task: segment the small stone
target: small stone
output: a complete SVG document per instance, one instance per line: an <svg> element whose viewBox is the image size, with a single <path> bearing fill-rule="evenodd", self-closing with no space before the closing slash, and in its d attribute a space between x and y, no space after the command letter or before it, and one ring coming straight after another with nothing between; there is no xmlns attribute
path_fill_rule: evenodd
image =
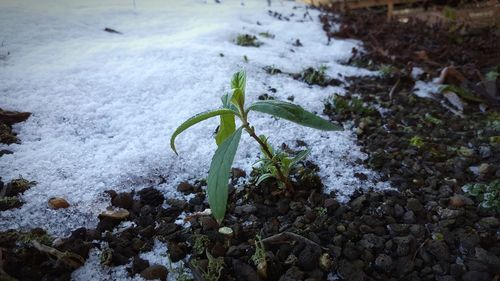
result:
<svg viewBox="0 0 500 281"><path fill-rule="evenodd" d="M498 218L494 217L484 217L486 218L482 218L479 222L480 224L489 226L491 228L496 228L500 226L500 222Z"/></svg>
<svg viewBox="0 0 500 281"><path fill-rule="evenodd" d="M438 211L437 211L440 218L441 219L443 220L454 219L464 214L464 213L463 209L454 210L445 208L447 209L438 209Z"/></svg>
<svg viewBox="0 0 500 281"><path fill-rule="evenodd" d="M362 195L358 197L351 201L350 205L354 212L359 212L362 208L364 206L364 202L366 202L366 196L364 195Z"/></svg>
<svg viewBox="0 0 500 281"><path fill-rule="evenodd" d="M329 199L325 199L324 203L324 207L329 210L336 210L340 205L336 199L332 198L327 198Z"/></svg>
<svg viewBox="0 0 500 281"><path fill-rule="evenodd" d="M422 203L421 205L420 201L415 198L409 198L407 202L407 208L412 211L414 212L418 212L422 210L423 208Z"/></svg>
<svg viewBox="0 0 500 281"><path fill-rule="evenodd" d="M375 260L375 266L380 269L384 271L390 271L390 269L392 265L392 258L389 256L384 254L380 254Z"/></svg>
<svg viewBox="0 0 500 281"><path fill-rule="evenodd" d="M133 203L133 197L132 193L128 193L124 192L123 193L119 193L114 196L111 201L113 206L119 207L120 208L129 209L132 207Z"/></svg>
<svg viewBox="0 0 500 281"><path fill-rule="evenodd" d="M401 205L397 204L394 207L394 214L396 217L400 217L403 216L404 212L404 208Z"/></svg>
<svg viewBox="0 0 500 281"><path fill-rule="evenodd" d="M463 207L465 204L464 196L460 195L455 195L451 197L450 198L449 203L451 207L458 208Z"/></svg>
<svg viewBox="0 0 500 281"><path fill-rule="evenodd" d="M68 208L70 205L64 198L56 197L49 199L48 204L49 208L56 210L59 209L64 208Z"/></svg>
<svg viewBox="0 0 500 281"><path fill-rule="evenodd" d="M212 217L208 216L204 216L200 218L200 223L202 226L203 230L215 230L219 228L219 226L218 224Z"/></svg>
<svg viewBox="0 0 500 281"><path fill-rule="evenodd" d="M140 197L141 203L144 205L158 206L162 204L163 204L164 200L165 199L163 194L158 190L152 187L151 187L140 190L138 193Z"/></svg>
<svg viewBox="0 0 500 281"><path fill-rule="evenodd" d="M123 220L127 218L130 214L126 209L120 208L116 208L118 209L110 209L106 210L99 215L100 218L108 218L116 220Z"/></svg>
<svg viewBox="0 0 500 281"><path fill-rule="evenodd" d="M258 208L251 204L246 204L241 206L236 206L234 211L235 211L236 214L251 214L256 212Z"/></svg>
<svg viewBox="0 0 500 281"><path fill-rule="evenodd" d="M487 281L491 280L489 274L485 272L472 271L468 271L462 275L462 280L465 281Z"/></svg>
<svg viewBox="0 0 500 281"><path fill-rule="evenodd" d="M416 222L416 218L414 212L412 211L407 211L403 216L403 222L407 224L414 224Z"/></svg>
<svg viewBox="0 0 500 281"><path fill-rule="evenodd" d="M193 190L193 186L187 182L181 182L177 187L177 191L187 194L185 193L191 193Z"/></svg>
<svg viewBox="0 0 500 281"><path fill-rule="evenodd" d="M162 281L167 281L168 271L165 266L159 265L152 265L145 269L140 273L141 277L147 280L152 280L159 279Z"/></svg>
<svg viewBox="0 0 500 281"><path fill-rule="evenodd" d="M343 225L341 224L337 226L336 229L338 232L342 232L341 233L346 231L346 227Z"/></svg>
<svg viewBox="0 0 500 281"><path fill-rule="evenodd" d="M170 260L173 262L176 262L182 259L186 256L187 253L185 245L182 243L173 243L173 242L168 244L168 248Z"/></svg>
<svg viewBox="0 0 500 281"><path fill-rule="evenodd" d="M232 168L232 178L234 179L243 178L241 177L246 177L246 172L244 170L237 168Z"/></svg>

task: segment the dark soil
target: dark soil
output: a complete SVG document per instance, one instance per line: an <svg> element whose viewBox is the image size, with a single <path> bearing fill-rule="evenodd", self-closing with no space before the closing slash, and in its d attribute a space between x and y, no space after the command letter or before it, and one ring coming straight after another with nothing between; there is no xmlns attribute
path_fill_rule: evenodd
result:
<svg viewBox="0 0 500 281"><path fill-rule="evenodd" d="M222 235L215 220L202 212L208 208L203 189L206 182L180 183L177 191L195 195L187 202L175 199L165 199L161 192L153 187L130 193L108 192L112 209L99 217L100 221L95 229L81 228L73 231L70 237L53 241L43 230L33 230L27 233L8 231L0 233L0 280L70 280L70 273L87 259L90 249L97 247L102 249L101 263L106 266L128 265L130 275L138 274L148 279L166 279L170 269L141 260L138 254L152 250L155 238L168 244L170 260L180 261L193 270L195 280L206 280L205 272L221 272L220 280L324 280L333 273L342 280L497 280L500 275L500 247L498 210L479 208L480 202L465 195L461 188L464 184L477 182L488 183L500 177L499 111L493 101L481 112L476 104L465 109L462 118L447 110L437 100L417 98L411 92L415 81L409 75L412 66L421 64L429 78L440 73L442 68L457 60L457 69L470 81L480 81L464 67L469 62L483 74L494 65L484 58L484 51L496 52L490 47L490 37L480 37L486 43L476 50L458 54L448 40L422 36L411 36L411 32L421 34L424 27L418 24L390 26L394 35L382 33L375 36L378 43L365 54L355 50L353 59L346 63L370 62L375 69L390 62L398 70L383 77L373 78L348 78L347 95L333 99L325 105L325 112L335 121L353 121L360 144L369 157L365 164L380 172L396 189L384 192L358 191L346 205L338 202L333 194L322 194L323 187L314 164L306 161L301 163L293 173L294 195L286 197L272 180L265 181L259 186L249 185L237 189L233 187L239 177L247 176L240 169L233 169L228 209L223 225L232 228L232 235ZM372 35L362 36L363 32L377 32L390 28L383 23L374 31L378 19L357 20L352 17L345 17L344 35L361 39L369 46ZM422 46L428 57L439 64L413 61L414 46ZM186 220L191 225L185 228L175 223L182 211L191 214ZM334 36L329 29L335 18L326 14L322 18L328 36ZM135 222L130 227L112 232L124 220ZM404 47L391 47L398 39L401 45L417 39ZM284 16L274 13L273 16L287 20ZM280 73L275 68L271 74Z"/></svg>

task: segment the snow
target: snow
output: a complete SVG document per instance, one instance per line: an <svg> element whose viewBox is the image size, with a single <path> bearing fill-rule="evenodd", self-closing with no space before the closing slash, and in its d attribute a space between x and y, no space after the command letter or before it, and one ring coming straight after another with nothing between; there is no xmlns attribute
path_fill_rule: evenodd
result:
<svg viewBox="0 0 500 281"><path fill-rule="evenodd" d="M15 154L0 157L0 173L4 182L21 176L39 183L23 195L24 204L22 208L0 213L0 230L42 227L53 235L64 236L77 227L96 227L98 214L110 203L104 190L128 191L156 185L167 197L182 197L176 190L178 182L206 177L211 157L216 147L212 136L217 124L215 119L196 126L179 136L177 142L179 157L170 150L168 142L170 135L181 122L196 113L219 106L221 94L229 90L230 75L240 69L245 69L248 75L247 102L254 101L270 87L277 89L277 93L268 93L281 100L294 95L295 102L321 115L324 100L334 93L343 94L341 87L311 87L284 74L269 75L262 68L272 65L288 72L297 72L307 67L327 66L327 74L333 77L374 74L369 71L342 65L338 61L346 60L358 42L349 40L333 40L329 45L317 17L318 12L291 1L273 1L269 8L266 1L225 1L220 4L210 1L166 1L154 0L134 1L64 0L4 0L0 3L1 53L10 52L0 63L0 107L7 110L28 111L34 113L26 122L13 126L23 144L0 145L0 149L9 149ZM354 162L367 156L355 145L355 136L351 130L340 132L322 132L302 127L261 114L252 114L249 118L259 134L266 134L276 146L284 142L294 147L296 140L304 140L312 150L310 159L319 165L326 192L335 191L344 202L356 188L387 187L377 181L377 174ZM259 153L258 147L244 135L234 165L249 172ZM237 34L256 34L268 31L276 36L272 39L258 37L265 44L258 48L236 46L233 42ZM65 197L72 205L68 209L54 211L47 207L48 198ZM281 21L267 14L269 9L290 17L291 21ZM370 181L361 181L353 175L359 172L369 176ZM123 35L104 32L105 26L120 31ZM291 44L299 38L304 47L296 47ZM161 175L167 182L159 185ZM302 17L306 11L310 16Z"/></svg>

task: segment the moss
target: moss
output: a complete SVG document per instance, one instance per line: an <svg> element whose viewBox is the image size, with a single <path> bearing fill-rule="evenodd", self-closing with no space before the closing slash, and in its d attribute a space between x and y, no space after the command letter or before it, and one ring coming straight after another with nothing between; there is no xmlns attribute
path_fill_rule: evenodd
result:
<svg viewBox="0 0 500 281"><path fill-rule="evenodd" d="M317 69L310 67L306 69L300 73L300 80L305 82L310 85L313 85L326 86L329 84L329 80L326 75L325 73L326 69L326 66L321 66Z"/></svg>
<svg viewBox="0 0 500 281"><path fill-rule="evenodd" d="M22 203L18 197L14 196L10 197L4 197L0 199L0 211L4 211L10 209L17 208L23 205L22 204Z"/></svg>
<svg viewBox="0 0 500 281"><path fill-rule="evenodd" d="M236 40L236 44L240 46L249 47L259 47L263 44L262 43L258 41L256 36L251 35L247 34L241 34L237 36Z"/></svg>

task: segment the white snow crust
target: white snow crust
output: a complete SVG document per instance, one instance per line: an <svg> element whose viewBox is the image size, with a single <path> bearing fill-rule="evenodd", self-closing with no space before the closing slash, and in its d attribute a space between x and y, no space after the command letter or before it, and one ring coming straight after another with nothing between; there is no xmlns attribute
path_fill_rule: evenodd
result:
<svg viewBox="0 0 500 281"><path fill-rule="evenodd" d="M318 18L318 12L293 1L272 1L269 8L266 1L224 1L220 4L210 1L184 0L172 1L150 0L137 1L113 0L1 0L0 5L0 53L11 53L0 61L0 107L7 110L28 111L34 113L27 121L13 126L23 143L0 146L15 153L0 157L0 175L4 183L20 176L39 183L23 195L24 205L20 208L0 213L0 230L42 227L52 235L63 236L78 227L96 227L98 214L110 203L103 193L107 188L119 191L139 190L155 184L167 197L182 197L175 189L179 182L206 177L215 145L213 134L217 124L217 118L193 127L177 138L178 157L169 149L169 137L179 124L196 113L220 106L220 95L228 91L231 74L243 68L247 73L247 103L255 100L264 92L283 100L294 95L295 102L321 115L324 100L335 93L344 94L341 87L311 87L284 74L270 75L265 72L264 66L274 66L288 72L298 72L307 67L327 66L327 75L341 79L341 75L375 75L369 71L340 64L359 43L351 40L332 40L329 45ZM250 119L258 133L268 135L275 146L284 142L294 148L297 140L304 140L312 150L310 159L319 165L326 193L334 191L344 202L356 188L385 188L388 184L378 182L376 174L354 161L367 158L355 143L355 135L349 130L338 132L320 132L261 114L251 114ZM247 136L243 136L234 165L249 172L259 156L258 147ZM237 46L234 42L237 34L255 34L264 44L259 48ZM52 210L47 207L47 199L58 196L67 199L72 207L62 210ZM291 21L282 21L268 15L268 9L289 17ZM354 173L363 173L369 176L369 181L360 181ZM274 39L260 37L260 31L275 34ZM103 280L90 278L75 273L75 280ZM124 34L114 34L102 31L107 26ZM304 47L296 47L291 44L299 38ZM269 93L268 87L277 89L276 93ZM91 258L87 266L97 266ZM159 185L161 175L167 182Z"/></svg>

